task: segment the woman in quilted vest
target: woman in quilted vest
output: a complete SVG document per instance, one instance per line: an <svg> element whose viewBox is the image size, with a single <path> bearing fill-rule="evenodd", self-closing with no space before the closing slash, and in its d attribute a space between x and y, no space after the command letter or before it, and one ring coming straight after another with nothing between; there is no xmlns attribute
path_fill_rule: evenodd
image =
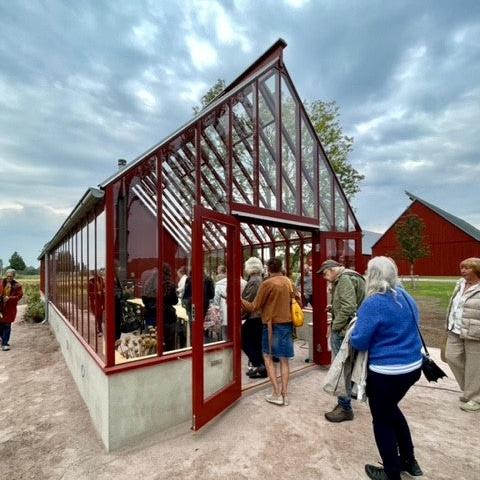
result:
<svg viewBox="0 0 480 480"><path fill-rule="evenodd" d="M447 314L447 340L445 353L446 359L463 393L460 399L460 408L467 412L480 412L480 258L467 258L460 263L460 273L462 277L457 283L449 303Z"/></svg>

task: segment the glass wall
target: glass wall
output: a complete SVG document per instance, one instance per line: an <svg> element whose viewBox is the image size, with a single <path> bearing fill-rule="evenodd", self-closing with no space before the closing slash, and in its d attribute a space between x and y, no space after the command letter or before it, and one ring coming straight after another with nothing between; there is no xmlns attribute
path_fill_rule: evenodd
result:
<svg viewBox="0 0 480 480"><path fill-rule="evenodd" d="M49 268L48 272L49 286L49 297L66 319L89 346L101 359L105 359L105 340L103 336L105 323L105 214L102 206L81 220L76 229L71 232L64 239L49 255Z"/></svg>

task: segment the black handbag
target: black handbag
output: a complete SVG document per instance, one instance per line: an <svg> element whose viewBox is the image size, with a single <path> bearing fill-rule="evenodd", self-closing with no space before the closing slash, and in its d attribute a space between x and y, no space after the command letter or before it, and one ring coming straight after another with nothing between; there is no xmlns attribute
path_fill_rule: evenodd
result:
<svg viewBox="0 0 480 480"><path fill-rule="evenodd" d="M422 354L422 364L421 368L424 375L428 382L436 382L442 378L447 377L446 373L438 366L430 356L417 322L415 320L415 316L411 305L406 296L404 296L405 299L410 308L416 326L421 340L424 351Z"/></svg>

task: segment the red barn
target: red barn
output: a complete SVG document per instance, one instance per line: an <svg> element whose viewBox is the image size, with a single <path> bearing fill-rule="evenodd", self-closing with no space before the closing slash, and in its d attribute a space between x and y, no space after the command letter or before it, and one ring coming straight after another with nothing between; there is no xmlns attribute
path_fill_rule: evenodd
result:
<svg viewBox="0 0 480 480"><path fill-rule="evenodd" d="M384 255L393 256L394 252L398 251L399 247L395 230L396 225L407 215L415 214L422 219L425 224L426 243L429 245L431 253L429 257L416 261L414 267L414 273L423 276L459 276L459 262L467 257L480 257L480 231L463 220L431 204L408 192L405 192L412 201L410 205L386 231L383 235L372 247L373 256ZM398 260L399 273L407 276L410 272L410 267L407 261Z"/></svg>

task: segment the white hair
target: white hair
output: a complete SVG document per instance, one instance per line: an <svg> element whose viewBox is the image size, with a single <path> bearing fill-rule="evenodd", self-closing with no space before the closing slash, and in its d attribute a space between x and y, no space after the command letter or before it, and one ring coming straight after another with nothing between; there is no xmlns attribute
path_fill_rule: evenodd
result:
<svg viewBox="0 0 480 480"><path fill-rule="evenodd" d="M16 270L12 268L8 268L10 269L7 269L5 273L7 274L9 273L13 273L14 275L16 274Z"/></svg>
<svg viewBox="0 0 480 480"><path fill-rule="evenodd" d="M260 275L264 272L264 268L262 263L260 259L256 257L250 257L245 263L244 270L247 277L251 275L257 274Z"/></svg>
<svg viewBox="0 0 480 480"><path fill-rule="evenodd" d="M373 257L368 263L366 275L365 277L366 281L366 298L377 293L386 293L387 291L391 291L395 292L397 288L401 285L398 276L398 272L396 264L391 258L383 256Z"/></svg>

